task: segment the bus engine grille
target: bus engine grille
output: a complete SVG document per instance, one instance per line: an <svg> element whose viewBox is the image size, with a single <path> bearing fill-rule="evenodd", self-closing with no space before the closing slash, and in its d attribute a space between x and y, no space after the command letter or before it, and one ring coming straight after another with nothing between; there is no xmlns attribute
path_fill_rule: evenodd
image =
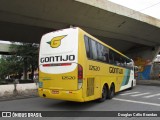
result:
<svg viewBox="0 0 160 120"><path fill-rule="evenodd" d="M87 96L90 96L94 95L94 78L87 78Z"/></svg>

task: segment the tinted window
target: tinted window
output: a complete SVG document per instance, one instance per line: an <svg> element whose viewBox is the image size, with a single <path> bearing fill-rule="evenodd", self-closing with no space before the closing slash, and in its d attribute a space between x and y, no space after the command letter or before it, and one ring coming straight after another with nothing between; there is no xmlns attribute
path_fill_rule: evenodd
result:
<svg viewBox="0 0 160 120"><path fill-rule="evenodd" d="M101 44L99 43L97 43L98 56L98 60L108 63L109 63L109 49Z"/></svg>
<svg viewBox="0 0 160 120"><path fill-rule="evenodd" d="M91 45L90 43L91 47L92 57L92 59L97 60L98 59L97 46L97 42L92 40L91 38Z"/></svg>
<svg viewBox="0 0 160 120"><path fill-rule="evenodd" d="M110 49L109 52L109 62L110 64L114 64L114 51Z"/></svg>
<svg viewBox="0 0 160 120"><path fill-rule="evenodd" d="M114 52L114 61L115 65L120 66L121 63L120 56L118 53Z"/></svg>
<svg viewBox="0 0 160 120"><path fill-rule="evenodd" d="M102 53L105 58L105 62L109 63L109 49L107 47L103 47L103 53Z"/></svg>
<svg viewBox="0 0 160 120"><path fill-rule="evenodd" d="M133 69L133 67L131 59L126 58L121 55L118 53L99 43L90 38L86 36L84 36L85 44L86 51L87 57L94 60L101 61L103 62L112 64L117 66L124 67L129 69Z"/></svg>
<svg viewBox="0 0 160 120"><path fill-rule="evenodd" d="M133 69L133 64L131 60L129 59L127 59L126 62L126 68L131 69Z"/></svg>
<svg viewBox="0 0 160 120"><path fill-rule="evenodd" d="M84 36L85 42L86 53L88 58L90 58L90 54L89 45L89 40L87 36Z"/></svg>
<svg viewBox="0 0 160 120"><path fill-rule="evenodd" d="M120 57L121 67L126 67L126 58L122 56Z"/></svg>
<svg viewBox="0 0 160 120"><path fill-rule="evenodd" d="M103 54L103 44L102 46L99 42L97 45L98 55L98 60L102 61L106 61L106 59L104 55Z"/></svg>

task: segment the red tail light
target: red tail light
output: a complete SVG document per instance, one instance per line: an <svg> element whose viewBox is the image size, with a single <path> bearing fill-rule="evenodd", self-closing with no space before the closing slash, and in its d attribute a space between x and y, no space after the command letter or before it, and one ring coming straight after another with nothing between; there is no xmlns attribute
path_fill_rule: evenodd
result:
<svg viewBox="0 0 160 120"><path fill-rule="evenodd" d="M71 63L61 63L61 66L67 66L71 65Z"/></svg>
<svg viewBox="0 0 160 120"><path fill-rule="evenodd" d="M78 64L78 80L82 80L83 78L83 67L82 66Z"/></svg>
<svg viewBox="0 0 160 120"><path fill-rule="evenodd" d="M51 66L51 64L43 64L43 67L47 67Z"/></svg>
<svg viewBox="0 0 160 120"><path fill-rule="evenodd" d="M73 63L58 63L56 64L43 64L43 67L47 67L56 66L69 66Z"/></svg>
<svg viewBox="0 0 160 120"><path fill-rule="evenodd" d="M78 89L81 89L82 88L83 80L83 68L79 63L78 66Z"/></svg>

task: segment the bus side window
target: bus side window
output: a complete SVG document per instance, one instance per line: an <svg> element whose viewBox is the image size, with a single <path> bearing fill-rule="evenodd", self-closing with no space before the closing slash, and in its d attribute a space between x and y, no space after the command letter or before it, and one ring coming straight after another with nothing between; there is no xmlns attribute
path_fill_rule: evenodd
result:
<svg viewBox="0 0 160 120"><path fill-rule="evenodd" d="M119 58L121 59L121 65L122 67L126 67L126 59L123 57Z"/></svg>
<svg viewBox="0 0 160 120"><path fill-rule="evenodd" d="M109 49L104 47L103 54L106 60L106 63L109 63Z"/></svg>
<svg viewBox="0 0 160 120"><path fill-rule="evenodd" d="M127 63L126 68L131 69L133 69L132 61L129 59L127 59L126 63L127 61L126 65Z"/></svg>
<svg viewBox="0 0 160 120"><path fill-rule="evenodd" d="M126 67L127 63L126 65L127 62L125 61L127 61L125 57L124 60L124 67Z"/></svg>
<svg viewBox="0 0 160 120"><path fill-rule="evenodd" d="M118 53L114 53L115 56L114 59L116 65L119 66L121 65L120 56Z"/></svg>
<svg viewBox="0 0 160 120"><path fill-rule="evenodd" d="M97 46L97 42L91 39L90 38L91 44L90 43L91 47L92 57L92 59L97 60L98 59Z"/></svg>
<svg viewBox="0 0 160 120"><path fill-rule="evenodd" d="M112 53L114 53L110 48L109 53L109 62L110 64L114 64L114 54Z"/></svg>
<svg viewBox="0 0 160 120"><path fill-rule="evenodd" d="M101 45L103 44L97 43L98 56L98 60L108 63L109 63L109 49L105 46Z"/></svg>
<svg viewBox="0 0 160 120"><path fill-rule="evenodd" d="M86 53L88 58L90 58L90 52L89 43L89 39L85 34L84 38L85 42Z"/></svg>
<svg viewBox="0 0 160 120"><path fill-rule="evenodd" d="M102 45L99 43L97 43L97 47L98 55L98 60L105 62L106 60L106 59L103 55L103 45Z"/></svg>

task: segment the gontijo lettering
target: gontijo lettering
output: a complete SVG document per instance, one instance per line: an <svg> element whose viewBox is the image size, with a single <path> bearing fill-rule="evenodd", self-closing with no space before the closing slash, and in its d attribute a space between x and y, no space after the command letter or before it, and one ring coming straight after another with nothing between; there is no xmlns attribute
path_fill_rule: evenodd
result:
<svg viewBox="0 0 160 120"><path fill-rule="evenodd" d="M113 67L109 67L109 73L122 74L123 74L123 69Z"/></svg>
<svg viewBox="0 0 160 120"><path fill-rule="evenodd" d="M60 55L61 56L56 56L44 57L40 58L40 62L42 63L55 62L68 61L74 61L75 59L75 55L68 55L64 56Z"/></svg>

